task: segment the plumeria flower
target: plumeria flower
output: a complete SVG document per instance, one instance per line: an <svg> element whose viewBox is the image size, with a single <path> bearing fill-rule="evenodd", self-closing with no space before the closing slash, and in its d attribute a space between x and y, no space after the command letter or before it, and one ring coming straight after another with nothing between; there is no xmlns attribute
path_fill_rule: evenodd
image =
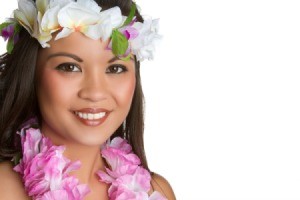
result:
<svg viewBox="0 0 300 200"><path fill-rule="evenodd" d="M56 36L55 40L66 37L72 33L76 31L83 32L81 33L88 34L88 29L89 27L98 23L100 18L99 13L101 9L101 7L99 7L97 3L92 0L78 0L77 3L73 2L66 5L66 6L59 10L58 15L58 21L59 25L63 28L61 32ZM100 39L100 35L92 35L92 37Z"/></svg>
<svg viewBox="0 0 300 200"><path fill-rule="evenodd" d="M14 18L16 18L19 23L34 37L37 38L38 34L37 12L37 9L34 2L31 0L19 0L18 5L18 9L14 11Z"/></svg>
<svg viewBox="0 0 300 200"><path fill-rule="evenodd" d="M105 41L110 38L111 35L113 30L114 29L122 25L126 17L122 16L122 15L121 11L119 7L113 7L113 8L101 12L100 15L100 21L98 25L96 25L97 28L100 33L102 40Z"/></svg>
<svg viewBox="0 0 300 200"><path fill-rule="evenodd" d="M37 39L39 41L43 48L47 47L51 47L50 46L47 42L49 42L52 38L52 33L53 33L61 29L61 27L59 23L58 22L58 13L63 7L72 2L75 2L72 0L39 0L39 5L37 0L38 15L39 31L40 33Z"/></svg>
<svg viewBox="0 0 300 200"><path fill-rule="evenodd" d="M72 32L80 32L92 39L96 40L100 39L104 41L111 39L107 48L112 50L114 54L122 59L128 59L131 53L136 55L137 60L141 61L145 59L153 59L154 46L161 37L158 33L158 20L147 19L143 23L135 21L134 16L136 5L134 3L128 16L123 16L119 7L114 7L103 11L94 0L41 0L19 0L18 5L18 9L14 11L13 15L18 24L25 28L31 36L37 39L43 48L50 47L49 42L52 38L53 33L58 32L55 38L55 40L69 36ZM10 38L8 48L8 54L13 50L12 41L16 42L18 38L18 34L14 33L14 38L10 37L12 33L12 26L1 29L2 34L6 40Z"/></svg>

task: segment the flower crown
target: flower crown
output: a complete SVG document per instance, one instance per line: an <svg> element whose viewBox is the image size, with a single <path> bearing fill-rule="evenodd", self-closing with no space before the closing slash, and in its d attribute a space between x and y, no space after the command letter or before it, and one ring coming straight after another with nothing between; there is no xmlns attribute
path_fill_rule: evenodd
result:
<svg viewBox="0 0 300 200"><path fill-rule="evenodd" d="M18 5L18 9L13 11L13 17L0 25L0 35L6 40L8 40L7 47L7 52L10 54L18 40L21 27L25 28L32 37L36 38L43 48L50 47L48 43L52 38L52 33L58 32L54 40L66 37L74 32L80 32L92 39L96 40L101 39L104 41L111 39L107 48L111 49L114 55L122 59L129 59L131 53L135 55L139 61L146 59L153 59L154 45L161 37L158 33L158 20L147 19L142 23L137 21L135 17L136 8L136 4L133 2L130 12L128 16L123 16L119 7L115 7L102 11L98 4L93 0L36 0L36 4L33 0L19 0Z"/></svg>

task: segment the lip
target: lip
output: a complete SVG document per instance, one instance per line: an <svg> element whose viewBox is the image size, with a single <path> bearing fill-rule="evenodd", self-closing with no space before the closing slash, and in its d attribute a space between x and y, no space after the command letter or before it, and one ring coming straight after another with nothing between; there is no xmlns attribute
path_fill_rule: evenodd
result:
<svg viewBox="0 0 300 200"><path fill-rule="evenodd" d="M74 111L76 112L91 113L95 113L104 112L108 113L109 111L109 110L101 108L82 108L84 109L76 110Z"/></svg>
<svg viewBox="0 0 300 200"><path fill-rule="evenodd" d="M108 109L98 108L82 108L84 109L74 110L73 113L78 120L82 123L87 126L98 126L104 123L107 118L109 115L111 111L107 110ZM86 113L96 114L97 113L105 112L105 116L99 119L85 119L81 118L76 114L77 112Z"/></svg>

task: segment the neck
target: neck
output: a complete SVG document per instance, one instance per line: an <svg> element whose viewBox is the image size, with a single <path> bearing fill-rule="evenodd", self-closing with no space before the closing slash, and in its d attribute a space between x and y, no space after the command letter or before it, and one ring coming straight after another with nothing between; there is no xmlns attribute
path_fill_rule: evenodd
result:
<svg viewBox="0 0 300 200"><path fill-rule="evenodd" d="M42 134L49 138L54 145L60 146L62 145L66 147L64 152L64 156L69 159L73 162L80 161L81 167L77 170L69 172L71 176L72 175L79 179L79 182L89 184L98 180L96 173L99 170L105 170L105 164L104 160L101 155L100 148L101 145L85 145L74 140L68 139L60 135L55 133L48 125L43 124L41 128Z"/></svg>
<svg viewBox="0 0 300 200"><path fill-rule="evenodd" d="M70 173L70 175L73 175L78 178L80 182L89 184L89 183L93 182L97 179L96 172L99 170L104 170L105 168L105 163L103 158L101 157L100 152L100 147L96 146L92 146L92 147L88 146L69 144L66 145L66 149L63 155L72 161L79 161L81 162L81 166L79 170L76 170Z"/></svg>

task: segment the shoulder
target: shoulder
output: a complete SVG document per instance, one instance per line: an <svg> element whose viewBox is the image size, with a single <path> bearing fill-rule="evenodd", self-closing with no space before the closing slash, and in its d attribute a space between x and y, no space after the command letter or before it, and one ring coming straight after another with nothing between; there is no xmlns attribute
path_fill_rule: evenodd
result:
<svg viewBox="0 0 300 200"><path fill-rule="evenodd" d="M171 186L167 180L162 176L156 173L152 173L152 177L151 182L152 190L157 191L167 198L169 200L175 200L176 198L173 190Z"/></svg>
<svg viewBox="0 0 300 200"><path fill-rule="evenodd" d="M30 199L26 194L25 190L20 177L19 176L14 170L13 172L13 166L11 162L7 161L3 162L0 162L0 175L1 179L0 184L0 200L9 199Z"/></svg>

